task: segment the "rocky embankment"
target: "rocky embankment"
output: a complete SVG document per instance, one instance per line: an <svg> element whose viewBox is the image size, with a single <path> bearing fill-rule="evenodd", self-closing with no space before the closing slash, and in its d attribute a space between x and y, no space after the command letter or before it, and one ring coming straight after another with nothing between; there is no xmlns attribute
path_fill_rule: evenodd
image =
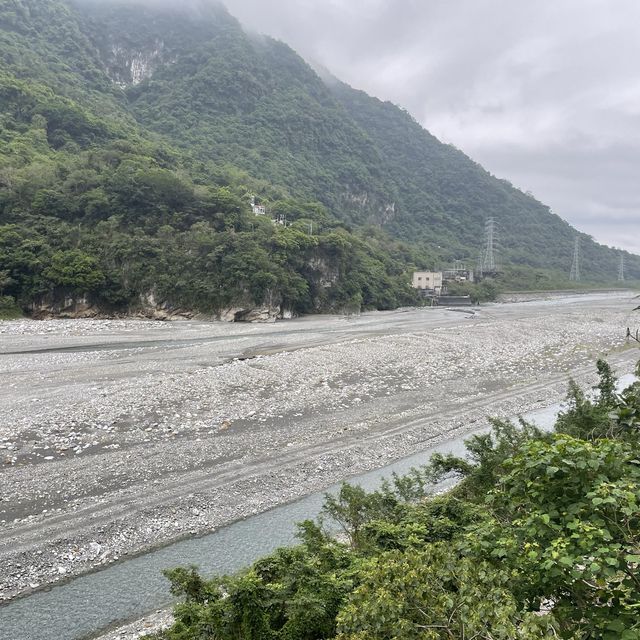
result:
<svg viewBox="0 0 640 640"><path fill-rule="evenodd" d="M174 620L173 616L169 610L159 610L135 622L130 623L101 635L97 640L139 640L147 636L152 633L156 633L171 626Z"/></svg>
<svg viewBox="0 0 640 640"><path fill-rule="evenodd" d="M79 297L65 296L53 298L47 297L32 303L28 310L29 317L39 320L64 319L115 319L119 318L161 320L175 320L196 319L207 321L260 323L274 322L279 319L289 319L293 317L292 312L281 305L271 304L256 305L251 301L238 301L233 305L208 315L179 307L166 302L158 302L152 293L140 297L139 304L128 309L116 308L110 309L88 297Z"/></svg>

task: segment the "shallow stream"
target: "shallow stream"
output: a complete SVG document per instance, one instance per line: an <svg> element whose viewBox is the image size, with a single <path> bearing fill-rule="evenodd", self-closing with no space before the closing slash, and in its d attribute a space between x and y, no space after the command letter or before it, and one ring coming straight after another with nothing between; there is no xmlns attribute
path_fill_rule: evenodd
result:
<svg viewBox="0 0 640 640"><path fill-rule="evenodd" d="M150 612L170 605L172 601L168 582L161 573L163 569L179 566L197 565L204 574L220 574L234 572L279 547L294 543L295 522L317 517L325 498L323 491L232 524L202 537L188 539L119 563L68 582L0 606L0 640L76 640L91 637L114 624L141 617ZM435 451L462 455L467 434L374 471L348 479L368 489L373 489L394 472L401 475L413 467L426 463ZM544 428L551 428L559 408L559 404L524 416ZM629 384L632 376L625 376L620 383Z"/></svg>

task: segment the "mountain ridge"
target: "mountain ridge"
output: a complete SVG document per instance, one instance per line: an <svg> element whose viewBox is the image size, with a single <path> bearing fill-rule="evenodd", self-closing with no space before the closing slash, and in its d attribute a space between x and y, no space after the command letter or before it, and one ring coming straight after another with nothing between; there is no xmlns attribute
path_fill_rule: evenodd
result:
<svg viewBox="0 0 640 640"><path fill-rule="evenodd" d="M536 200L491 175L458 150L439 142L404 111L338 82L325 81L287 45L267 37L252 36L218 3L190 3L199 13L152 9L149 4L6 0L0 3L0 40L3 70L0 74L0 112L4 152L0 151L0 273L6 273L0 293L15 299L23 308L69 295L89 295L100 308L133 308L152 298L169 308L185 308L218 313L241 300L243 305L266 305L298 313L345 308L387 308L416 301L407 283L410 270L463 258L473 264L481 250L483 220L495 216L500 227L505 282L523 288L566 285L575 230ZM596 284L614 281L619 254L580 234L588 279ZM253 216L248 200L253 192L272 214L294 224L286 229ZM206 248L215 247L215 260L203 252L202 261L192 260L194 226L207 235ZM627 254L628 274L640 278L640 258ZM123 247L133 242L147 248L138 255ZM47 248L39 256L29 249L35 243ZM94 270L100 277L86 278Z"/></svg>

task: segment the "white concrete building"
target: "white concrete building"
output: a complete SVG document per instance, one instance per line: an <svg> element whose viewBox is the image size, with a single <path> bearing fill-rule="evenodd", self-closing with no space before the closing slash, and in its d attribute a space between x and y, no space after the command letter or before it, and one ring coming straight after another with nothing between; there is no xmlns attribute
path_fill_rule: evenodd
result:
<svg viewBox="0 0 640 640"><path fill-rule="evenodd" d="M265 206L256 204L255 197L256 196L252 196L251 199L251 204L252 210L255 215L265 215L266 213L266 208Z"/></svg>
<svg viewBox="0 0 640 640"><path fill-rule="evenodd" d="M442 272L424 271L418 271L413 273L412 284L413 288L424 290L433 290L438 296L442 290L443 280L443 276Z"/></svg>

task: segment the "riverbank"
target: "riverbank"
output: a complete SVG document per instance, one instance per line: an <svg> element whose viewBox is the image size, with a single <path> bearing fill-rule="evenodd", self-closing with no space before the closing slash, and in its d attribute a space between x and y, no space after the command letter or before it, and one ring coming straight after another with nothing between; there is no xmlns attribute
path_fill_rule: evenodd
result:
<svg viewBox="0 0 640 640"><path fill-rule="evenodd" d="M170 610L159 610L141 619L119 627L99 636L94 640L139 640L144 637L168 628L173 624L174 620L173 616Z"/></svg>
<svg viewBox="0 0 640 640"><path fill-rule="evenodd" d="M358 319L326 318L290 322L286 328L104 321L118 324L63 322L3 325L13 338L0 344L2 370L11 380L0 413L0 443L14 462L2 468L0 560L8 570L2 577L2 598L7 599L109 564L180 537L198 534L317 490L352 474L372 469L475 426L478 417L489 414L507 417L562 400L570 371L585 383L591 381L595 356L625 347L624 332L630 307L628 298L615 295L565 301L556 305L494 305L471 317L442 310L420 310L364 315ZM613 358L622 369L632 366L638 352L620 352Z"/></svg>
<svg viewBox="0 0 640 640"><path fill-rule="evenodd" d="M583 295L612 294L623 294L627 292L631 294L631 290L624 288L603 288L599 289L578 289L556 290L549 290L505 291L498 294L496 302L502 303L527 302L546 300L551 300ZM637 290L634 295L637 295Z"/></svg>

